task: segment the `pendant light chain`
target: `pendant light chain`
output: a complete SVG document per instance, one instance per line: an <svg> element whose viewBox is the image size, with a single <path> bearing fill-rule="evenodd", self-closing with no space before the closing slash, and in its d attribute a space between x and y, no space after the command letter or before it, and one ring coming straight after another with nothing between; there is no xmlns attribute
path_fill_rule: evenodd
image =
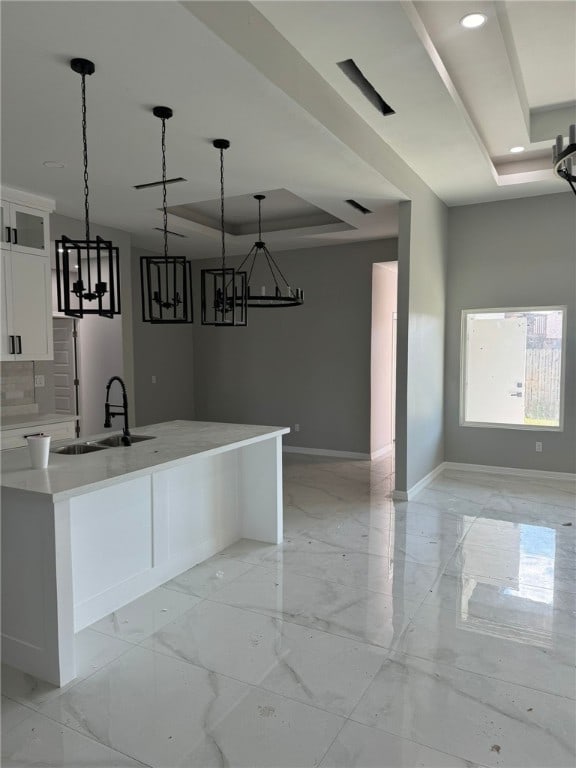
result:
<svg viewBox="0 0 576 768"><path fill-rule="evenodd" d="M261 214L261 204L262 200L258 198L258 221L259 237L259 241L262 241L262 237Z"/></svg>
<svg viewBox="0 0 576 768"><path fill-rule="evenodd" d="M140 263L142 314L143 322L159 324L193 323L192 270L190 261L184 256L169 256L168 247L168 217L167 194L167 172L166 121L173 117L173 110L166 106L154 106L150 112L161 121L161 148L162 224L163 244L159 254L154 256L141 256Z"/></svg>
<svg viewBox="0 0 576 768"><path fill-rule="evenodd" d="M220 151L220 204L221 262L218 267L201 270L201 291L202 313L201 319L202 325L206 325L222 327L247 326L247 292L246 273L226 265L225 201L224 196L224 151L231 147L228 139L219 138L212 141L212 146Z"/></svg>
<svg viewBox="0 0 576 768"><path fill-rule="evenodd" d="M82 128L83 150L84 178L84 196L86 239L88 242L90 240L89 221L89 195L88 172L88 162L87 133L86 86L85 84L86 76L82 73L81 81L82 103Z"/></svg>
<svg viewBox="0 0 576 768"><path fill-rule="evenodd" d="M223 159L224 155L224 149L220 147L220 177L221 199L221 222L222 260L222 269L225 269L225 235L224 224L225 220L224 213L224 163Z"/></svg>
<svg viewBox="0 0 576 768"><path fill-rule="evenodd" d="M86 87L86 74L82 73L81 78L82 110L82 130L83 152L83 160L84 170L83 174L84 182L84 198L86 243L90 242L89 204L88 162L87 131ZM92 288L91 283L91 271L89 268L87 271L88 293L91 293Z"/></svg>
<svg viewBox="0 0 576 768"><path fill-rule="evenodd" d="M69 60L70 69L81 76L81 111L85 240L78 237L70 238L63 234L55 243L56 277L56 287L58 310L67 316L80 319L87 315L95 315L103 317L112 318L121 312L119 250L113 243L97 234L91 240L90 223L87 124L86 77L94 74L96 65L91 61L80 57Z"/></svg>
<svg viewBox="0 0 576 768"><path fill-rule="evenodd" d="M168 228L167 200L166 169L166 118L161 118L162 130L162 175L163 197L163 228L164 250L164 258L167 259L168 255Z"/></svg>

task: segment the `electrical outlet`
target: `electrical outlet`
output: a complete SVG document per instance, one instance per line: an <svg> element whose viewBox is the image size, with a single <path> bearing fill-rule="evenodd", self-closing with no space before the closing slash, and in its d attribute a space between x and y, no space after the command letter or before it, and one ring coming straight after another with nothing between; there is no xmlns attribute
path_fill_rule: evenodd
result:
<svg viewBox="0 0 576 768"><path fill-rule="evenodd" d="M154 384L158 383L155 375L152 375L151 379L151 383Z"/></svg>
<svg viewBox="0 0 576 768"><path fill-rule="evenodd" d="M294 430L295 432L299 432L300 430L300 426L299 424L295 424L294 426Z"/></svg>
<svg viewBox="0 0 576 768"><path fill-rule="evenodd" d="M536 452L542 452L543 450L543 443L539 441L536 441L535 448Z"/></svg>
<svg viewBox="0 0 576 768"><path fill-rule="evenodd" d="M43 375L35 375L34 378L34 385L36 388L40 388L45 387L45 376Z"/></svg>

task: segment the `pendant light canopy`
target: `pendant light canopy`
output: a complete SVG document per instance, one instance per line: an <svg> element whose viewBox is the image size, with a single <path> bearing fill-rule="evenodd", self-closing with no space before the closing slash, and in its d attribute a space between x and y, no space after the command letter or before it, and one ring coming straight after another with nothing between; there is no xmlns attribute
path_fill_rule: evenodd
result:
<svg viewBox="0 0 576 768"><path fill-rule="evenodd" d="M224 150L229 149L230 143L227 139L218 139L213 142L213 146L219 150L220 156L221 239L222 259L221 268L205 269L201 271L201 292L202 314L201 319L202 325L223 326L247 326L247 284L246 273L226 266L224 214L224 171L223 158Z"/></svg>
<svg viewBox="0 0 576 768"><path fill-rule="evenodd" d="M557 136L556 143L553 147L553 164L554 172L557 176L566 180L576 195L576 124L569 125L568 140L568 145L564 148L562 135Z"/></svg>
<svg viewBox="0 0 576 768"><path fill-rule="evenodd" d="M266 308L296 306L302 305L304 300L304 291L298 288L292 289L278 265L267 248L262 239L261 208L261 202L265 199L264 195L259 194L254 196L258 203L258 239L238 269L248 263L248 296L247 303L249 307L262 307ZM261 256L270 273L273 284L267 293L266 286L256 287L252 283L254 269L258 256Z"/></svg>
<svg viewBox="0 0 576 768"><path fill-rule="evenodd" d="M92 240L90 233L86 105L86 76L92 75L96 69L92 61L80 58L71 59L70 66L73 71L81 75L82 111L82 129L84 178L85 240L75 239L63 235L56 243L57 299L59 312L72 317L81 318L87 314L111 318L120 312L119 251L111 242L98 236Z"/></svg>
<svg viewBox="0 0 576 768"><path fill-rule="evenodd" d="M161 120L162 172L163 206L163 257L141 257L140 264L142 311L143 321L158 324L193 323L193 309L191 263L184 257L168 257L168 241L166 178L166 121L172 117L174 111L167 107L158 106L153 108L153 114Z"/></svg>

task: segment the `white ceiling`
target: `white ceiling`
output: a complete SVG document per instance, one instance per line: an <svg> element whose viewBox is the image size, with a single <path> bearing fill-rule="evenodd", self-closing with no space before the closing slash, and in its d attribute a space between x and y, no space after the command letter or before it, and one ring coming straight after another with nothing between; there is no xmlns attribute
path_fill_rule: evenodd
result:
<svg viewBox="0 0 576 768"><path fill-rule="evenodd" d="M94 60L97 73L87 80L91 203L92 221L132 232L134 244L157 251L161 244L160 188L135 191L133 185L160 179L160 122L150 114L154 104L172 106L175 117L167 123L168 177L183 176L188 182L168 187L168 205L201 205L218 197L218 155L211 145L212 138L228 137L233 145L225 155L226 197L234 198L282 188L346 223L347 227L311 226L266 233L270 249L291 249L392 236L397 230L396 202L404 197L388 180L253 65L200 21L202 3L154 2L2 2L2 181L6 185L55 198L58 213L82 219L80 78L68 68L69 58L80 56ZM328 98L333 89L449 205L565 191L566 185L552 176L548 151L556 132L566 132L576 99L576 2L359 2L319 2L261 2L253 5L324 79ZM170 240L171 253L196 257L217 256L220 244L215 228L170 215L169 228L187 236ZM338 61L352 57L397 113L386 118L377 112L337 67ZM481 30L464 31L457 22L465 12L481 9L489 20ZM244 253L250 247L253 234L228 237L229 253ZM375 212L366 216L345 204L351 197ZM530 150L517 161L507 150L519 142ZM217 2L209 12L226 14L228 2ZM63 169L44 168L43 161L62 161Z"/></svg>

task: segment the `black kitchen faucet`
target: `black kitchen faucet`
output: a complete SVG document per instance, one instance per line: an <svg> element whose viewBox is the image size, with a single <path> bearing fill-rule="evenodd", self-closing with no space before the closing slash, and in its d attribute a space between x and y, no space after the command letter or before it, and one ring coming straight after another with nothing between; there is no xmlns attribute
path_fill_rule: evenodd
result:
<svg viewBox="0 0 576 768"><path fill-rule="evenodd" d="M124 415L124 423L123 434L121 439L123 446L130 446L132 443L128 423L128 405L126 388L122 379L118 376L112 376L109 380L106 386L105 419L104 428L111 428L111 419L120 415ZM109 404L109 399L111 386L114 381L118 381L122 389L122 406Z"/></svg>

